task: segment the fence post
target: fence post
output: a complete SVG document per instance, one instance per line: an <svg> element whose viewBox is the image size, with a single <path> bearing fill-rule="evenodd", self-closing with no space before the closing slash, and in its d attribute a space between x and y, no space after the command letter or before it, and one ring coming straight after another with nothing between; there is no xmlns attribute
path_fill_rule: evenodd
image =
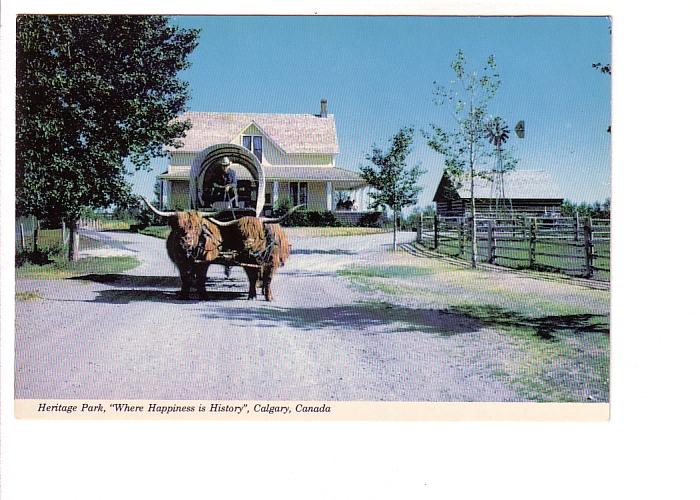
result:
<svg viewBox="0 0 700 500"><path fill-rule="evenodd" d="M66 226L65 221L62 221L62 241L63 245L66 245L68 241L68 237L66 234Z"/></svg>
<svg viewBox="0 0 700 500"><path fill-rule="evenodd" d="M33 233L33 250L35 253L38 252L38 243L40 228L40 222L37 218L36 220Z"/></svg>
<svg viewBox="0 0 700 500"><path fill-rule="evenodd" d="M24 226L22 222L19 223L20 233L20 243L22 251L26 250L25 249L25 241Z"/></svg>
<svg viewBox="0 0 700 500"><path fill-rule="evenodd" d="M488 244L487 242L488 248L487 252L488 258L488 264L495 264L495 242L493 229L493 220L489 219L487 222L487 238Z"/></svg>
<svg viewBox="0 0 700 500"><path fill-rule="evenodd" d="M534 218L529 219L530 224L529 247L529 266L531 269L535 268L536 260L536 250L537 228L537 220L538 219Z"/></svg>
<svg viewBox="0 0 700 500"><path fill-rule="evenodd" d="M574 236L574 241L577 242L579 241L579 232L580 228L579 215L578 211L575 212L574 231L575 229Z"/></svg>
<svg viewBox="0 0 700 500"><path fill-rule="evenodd" d="M593 265L594 255L592 227L592 221L590 217L586 217L584 225L584 238L585 260L585 277L590 279L593 275Z"/></svg>
<svg viewBox="0 0 700 500"><path fill-rule="evenodd" d="M417 228L416 233L416 242L418 243L422 243L422 239L423 221L423 216L421 212L419 215Z"/></svg>
<svg viewBox="0 0 700 500"><path fill-rule="evenodd" d="M460 218L458 234L459 256L461 257L465 255L465 225L464 218Z"/></svg>
<svg viewBox="0 0 700 500"><path fill-rule="evenodd" d="M437 250L439 245L438 241L439 235L439 228L438 230L439 222L439 215L436 213L434 217L434 249Z"/></svg>

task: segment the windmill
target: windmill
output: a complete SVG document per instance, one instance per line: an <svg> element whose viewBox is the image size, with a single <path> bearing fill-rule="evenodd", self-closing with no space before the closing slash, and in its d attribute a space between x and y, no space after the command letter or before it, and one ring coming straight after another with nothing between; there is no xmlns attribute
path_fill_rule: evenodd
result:
<svg viewBox="0 0 700 500"><path fill-rule="evenodd" d="M510 132L508 126L502 118L498 117L494 117L487 122L485 126L485 135L487 140L495 147L497 162L496 168L493 172L493 176L491 184L491 194L489 210L498 214L500 209L505 212L508 205L510 208L509 215L513 215L512 201L506 197L505 186L505 171L512 169L507 165L504 166L504 151L503 147L509 138ZM522 131L524 136L524 124L519 122L515 132L520 136ZM493 205L495 199L495 211Z"/></svg>

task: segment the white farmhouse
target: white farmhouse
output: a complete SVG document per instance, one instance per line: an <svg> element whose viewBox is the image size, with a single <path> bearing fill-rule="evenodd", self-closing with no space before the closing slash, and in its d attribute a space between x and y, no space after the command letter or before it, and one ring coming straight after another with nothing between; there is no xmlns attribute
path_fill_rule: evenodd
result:
<svg viewBox="0 0 700 500"><path fill-rule="evenodd" d="M327 210L336 212L348 222L355 222L366 209L369 201L367 184L357 173L335 166L339 149L334 115L327 113L327 101L321 100L320 114L268 114L246 113L186 112L179 118L191 121L192 127L182 141L183 147L169 151L169 163L167 171L158 176L161 182L161 205L168 209L185 209L198 205L190 189L190 173L200 169L205 162L211 162L226 155L226 161L233 160L238 182L238 208L256 208L266 216L284 197L294 205L301 204L309 210ZM264 174L264 193L257 193L258 186L249 170L238 164L237 158L254 158Z"/></svg>

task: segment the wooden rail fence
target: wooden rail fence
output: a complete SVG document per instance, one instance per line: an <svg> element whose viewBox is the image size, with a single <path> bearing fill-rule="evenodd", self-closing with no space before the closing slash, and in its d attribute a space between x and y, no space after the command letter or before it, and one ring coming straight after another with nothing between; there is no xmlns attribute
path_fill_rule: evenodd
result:
<svg viewBox="0 0 700 500"><path fill-rule="evenodd" d="M477 260L507 267L524 268L559 272L596 279L609 279L610 239L610 220L573 217L515 217L511 218L477 218ZM472 249L470 229L472 220L467 217L435 217L419 217L416 231L418 243L447 255L470 260Z"/></svg>
<svg viewBox="0 0 700 500"><path fill-rule="evenodd" d="M31 215L27 217L20 217L16 218L15 229L15 247L16 251L36 251L39 245L40 233L42 229L41 222ZM103 223L100 219L81 218L78 223L78 227L92 229L96 231L103 231ZM60 238L63 245L68 244L69 231L65 224L63 224L61 230Z"/></svg>

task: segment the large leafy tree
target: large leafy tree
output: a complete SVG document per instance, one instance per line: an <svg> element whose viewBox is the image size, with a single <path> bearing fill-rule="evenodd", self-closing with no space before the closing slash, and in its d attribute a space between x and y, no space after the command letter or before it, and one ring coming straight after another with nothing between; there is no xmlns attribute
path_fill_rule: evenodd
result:
<svg viewBox="0 0 700 500"><path fill-rule="evenodd" d="M447 129L431 123L429 131L424 132L430 147L445 157L445 170L457 188L465 181L469 183L471 224L470 231L472 248L471 257L471 266L476 267L477 248L474 188L474 179L479 176L490 177L491 171L484 168L488 158L492 155L485 132L488 119L488 105L495 95L501 83L494 57L489 56L483 69L469 71L463 50L459 50L451 65L455 77L447 87L434 82L434 104L448 108L453 127Z"/></svg>
<svg viewBox="0 0 700 500"><path fill-rule="evenodd" d="M18 16L17 23L16 178L18 213L34 215L39 218L65 221L71 229L70 260L77 258L77 221L82 209L105 207L127 201L131 188L125 177L129 170L147 167L152 158L165 155L165 146L177 146L190 124L175 119L185 108L188 97L187 83L178 78L178 72L188 67L187 57L197 45L198 31L173 26L164 16Z"/></svg>
<svg viewBox="0 0 700 500"><path fill-rule="evenodd" d="M370 194L371 199L370 208L374 209L382 207L390 209L393 217L393 250L397 249L397 220L401 212L402 208L413 205L417 202L417 198L422 189L417 183L419 178L425 171L418 165L409 168L407 164L407 158L410 153L413 140L413 128L407 127L401 129L391 140L390 148L385 152L377 146L373 146L372 153L365 157L372 164L360 166L361 175L373 190Z"/></svg>

